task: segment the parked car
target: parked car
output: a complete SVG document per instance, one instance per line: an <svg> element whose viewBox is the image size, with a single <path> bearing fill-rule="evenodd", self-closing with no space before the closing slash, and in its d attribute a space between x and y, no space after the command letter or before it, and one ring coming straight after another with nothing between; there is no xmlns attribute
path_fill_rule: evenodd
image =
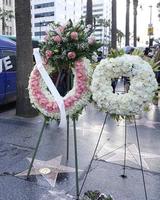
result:
<svg viewBox="0 0 160 200"><path fill-rule="evenodd" d="M16 99L16 43L8 38L0 37L0 104L3 104L17 100Z"/></svg>
<svg viewBox="0 0 160 200"><path fill-rule="evenodd" d="M0 35L0 105L15 101L16 99L16 37L14 36L8 36ZM39 47L40 44L38 40L32 39L32 44L33 48L35 48Z"/></svg>
<svg viewBox="0 0 160 200"><path fill-rule="evenodd" d="M40 46L40 42L36 39L32 37L32 47L34 48L38 48ZM0 35L0 37L7 38L16 42L16 36L12 35Z"/></svg>

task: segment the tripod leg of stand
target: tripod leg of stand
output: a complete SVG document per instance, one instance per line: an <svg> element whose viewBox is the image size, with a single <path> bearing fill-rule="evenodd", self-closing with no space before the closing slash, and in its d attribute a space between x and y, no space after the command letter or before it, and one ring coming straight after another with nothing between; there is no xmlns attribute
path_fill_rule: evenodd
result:
<svg viewBox="0 0 160 200"><path fill-rule="evenodd" d="M84 177L84 179L81 186L79 194L80 195L84 186L85 183L89 173L94 159L99 145L102 135L106 122L108 115L108 113L106 113L106 115L101 129L98 140L96 146L94 150L94 152L92 156L92 158L90 162L86 173Z"/></svg>
<svg viewBox="0 0 160 200"><path fill-rule="evenodd" d="M79 188L78 173L78 161L77 146L77 142L76 127L76 120L77 119L73 118L73 124L74 138L74 142L75 156L75 166L76 180L76 200L79 200Z"/></svg>
<svg viewBox="0 0 160 200"><path fill-rule="evenodd" d="M43 123L43 125L38 139L35 149L31 162L29 168L27 175L27 179L28 179L33 165L33 163L35 159L38 149L40 143L44 130L46 123L46 118Z"/></svg>
<svg viewBox="0 0 160 200"><path fill-rule="evenodd" d="M135 126L136 136L138 148L139 156L140 160L140 164L142 175L144 189L145 195L145 200L148 200L147 194L146 185L144 174L143 166L141 152L139 138L138 131L136 123L136 120L134 116L134 122Z"/></svg>
<svg viewBox="0 0 160 200"><path fill-rule="evenodd" d="M67 117L67 153L66 158L68 162L69 159L69 114ZM67 74L67 91L69 91L70 90L72 86L71 79L71 71L69 67Z"/></svg>
<svg viewBox="0 0 160 200"><path fill-rule="evenodd" d="M69 116L67 116L67 162L69 159Z"/></svg>
<svg viewBox="0 0 160 200"><path fill-rule="evenodd" d="M127 178L126 171L126 162L127 148L127 130L126 117L125 119L125 137L124 150L124 159L123 170L123 174L120 176L123 178Z"/></svg>

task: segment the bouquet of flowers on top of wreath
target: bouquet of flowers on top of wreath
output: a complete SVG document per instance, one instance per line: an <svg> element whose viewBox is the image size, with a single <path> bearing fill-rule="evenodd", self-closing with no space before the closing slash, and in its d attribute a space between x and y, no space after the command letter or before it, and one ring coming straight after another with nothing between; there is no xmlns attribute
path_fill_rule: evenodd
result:
<svg viewBox="0 0 160 200"><path fill-rule="evenodd" d="M41 48L41 53L43 57L46 64L48 64L53 67L55 71L59 71L59 69L64 68L69 66L73 67L74 65L74 61L75 61L84 57L88 58L90 61L92 58L93 52L94 52L98 51L96 50L101 47L101 44L97 42L95 38L92 34L89 27L85 27L84 23L85 22L81 21L75 25L74 26L72 22L70 19L66 25L62 25L53 22L51 25L51 29L50 30L45 37L45 41L42 43Z"/></svg>

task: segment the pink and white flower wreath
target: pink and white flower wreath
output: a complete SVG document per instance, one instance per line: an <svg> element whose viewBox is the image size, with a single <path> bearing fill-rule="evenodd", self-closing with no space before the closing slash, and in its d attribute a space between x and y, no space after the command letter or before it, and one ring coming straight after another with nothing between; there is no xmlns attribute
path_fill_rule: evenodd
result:
<svg viewBox="0 0 160 200"><path fill-rule="evenodd" d="M68 114L71 118L72 117L80 112L88 103L90 99L91 95L90 88L89 89L90 83L90 77L92 72L91 71L90 64L89 60L85 59L83 59L75 61L75 68L72 69L74 75L74 79L73 88L63 97L66 113L67 116ZM31 73L29 80L29 85L28 87L30 100L33 106L34 107L38 109L43 115L49 118L55 119L59 119L60 117L59 109L57 104L54 100L54 98L49 91L40 74L36 66L35 66ZM46 71L47 69L48 73L52 71L51 67L47 66L46 67Z"/></svg>

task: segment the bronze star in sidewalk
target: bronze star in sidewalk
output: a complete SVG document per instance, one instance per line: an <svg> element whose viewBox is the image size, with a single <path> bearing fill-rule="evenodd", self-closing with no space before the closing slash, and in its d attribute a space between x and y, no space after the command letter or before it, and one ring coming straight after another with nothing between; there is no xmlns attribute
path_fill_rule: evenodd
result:
<svg viewBox="0 0 160 200"><path fill-rule="evenodd" d="M46 180L52 187L55 187L56 182L58 174L60 173L64 173L75 172L75 168L73 168L61 165L62 156L58 156L58 157L52 159L48 161L44 161L38 160L35 159L30 175L42 175ZM26 170L22 172L16 175L16 176L20 177L23 176L27 176L28 170ZM31 159L27 159L30 161L31 161ZM80 169L79 171L81 171Z"/></svg>

